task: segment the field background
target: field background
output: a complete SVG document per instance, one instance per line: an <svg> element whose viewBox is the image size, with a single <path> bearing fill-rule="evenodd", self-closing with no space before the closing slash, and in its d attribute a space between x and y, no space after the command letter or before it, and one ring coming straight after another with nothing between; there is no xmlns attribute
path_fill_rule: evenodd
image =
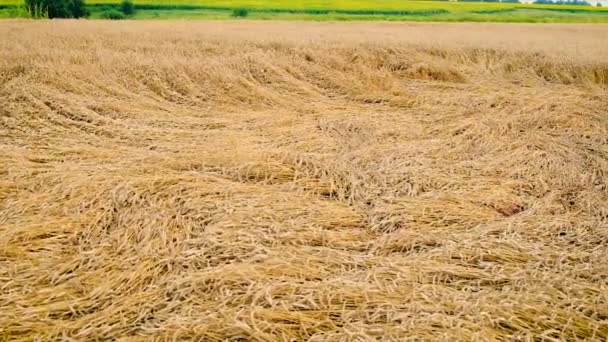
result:
<svg viewBox="0 0 608 342"><path fill-rule="evenodd" d="M608 340L608 71L608 26L591 24L387 23L382 22L182 21L9 20L0 22L0 341L100 340L301 341L435 341L604 341Z"/></svg>
<svg viewBox="0 0 608 342"><path fill-rule="evenodd" d="M249 19L318 20L397 20L420 21L492 21L515 22L608 22L608 7L562 5L550 5L499 3L395 0L372 1L368 0L350 1L298 1L272 0L268 1L256 0L239 0L235 1L219 0L134 0L139 11L132 19L232 19L232 9L245 8L249 10ZM118 0L92 0L87 2L93 18L99 18L102 12L111 8L118 8ZM18 0L0 0L0 17L22 17L24 13L17 8L22 2Z"/></svg>

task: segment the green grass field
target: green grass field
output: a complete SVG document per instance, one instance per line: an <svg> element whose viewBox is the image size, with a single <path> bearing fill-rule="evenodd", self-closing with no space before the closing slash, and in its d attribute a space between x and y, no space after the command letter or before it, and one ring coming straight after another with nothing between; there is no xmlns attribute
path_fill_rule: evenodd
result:
<svg viewBox="0 0 608 342"><path fill-rule="evenodd" d="M506 22L581 22L604 23L608 22L608 7L564 5L547 5L508 3L397 0L355 0L351 1L339 0L308 0L296 2L285 0L134 0L138 11L131 19L232 19L232 11L237 8L244 8L248 10L248 19L317 20L370 20L411 21L483 21ZM0 17L18 17L27 15L19 7L23 2L19 0L0 0ZM89 0L87 3L93 19L100 18L103 12L111 8L117 8L119 0Z"/></svg>

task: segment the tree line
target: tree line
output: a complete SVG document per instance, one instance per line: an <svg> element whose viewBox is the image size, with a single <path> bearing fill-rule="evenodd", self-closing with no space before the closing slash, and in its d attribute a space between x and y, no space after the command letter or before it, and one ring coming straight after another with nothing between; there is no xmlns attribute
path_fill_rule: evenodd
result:
<svg viewBox="0 0 608 342"><path fill-rule="evenodd" d="M26 10L31 17L38 18L78 18L87 17L91 14L86 7L84 0L24 0ZM131 0L123 0L120 6L120 10L114 9L110 9L100 15L104 18L111 19L123 19L127 16L135 14L135 6Z"/></svg>

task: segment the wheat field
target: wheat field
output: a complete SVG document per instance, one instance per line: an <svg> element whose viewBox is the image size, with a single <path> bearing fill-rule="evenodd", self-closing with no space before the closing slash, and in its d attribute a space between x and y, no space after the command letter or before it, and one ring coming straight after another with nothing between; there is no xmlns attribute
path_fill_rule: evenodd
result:
<svg viewBox="0 0 608 342"><path fill-rule="evenodd" d="M124 22L54 21L3 21L0 25L0 340L20 341L165 340L235 341L500 340L543 341L568 340L608 340L608 25L436 24L257 22Z"/></svg>

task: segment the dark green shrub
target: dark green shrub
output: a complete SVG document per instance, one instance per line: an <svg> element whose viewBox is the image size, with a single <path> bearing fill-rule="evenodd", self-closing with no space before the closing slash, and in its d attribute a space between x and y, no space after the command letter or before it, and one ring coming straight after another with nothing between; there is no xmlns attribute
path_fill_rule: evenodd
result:
<svg viewBox="0 0 608 342"><path fill-rule="evenodd" d="M31 17L65 18L79 18L88 16L88 11L87 11L83 0L25 0L25 6L28 12Z"/></svg>
<svg viewBox="0 0 608 342"><path fill-rule="evenodd" d="M123 0L121 3L121 8L122 12L126 15L133 15L135 12L135 8L133 2L130 0Z"/></svg>
<svg viewBox="0 0 608 342"><path fill-rule="evenodd" d="M232 15L234 17L247 17L248 15L248 10L245 8L235 8L234 10L233 8Z"/></svg>
<svg viewBox="0 0 608 342"><path fill-rule="evenodd" d="M101 17L104 19L117 20L121 20L126 18L125 14L124 13L120 11L115 9L111 9L101 13Z"/></svg>
<svg viewBox="0 0 608 342"><path fill-rule="evenodd" d="M71 17L76 18L85 17L89 14L86 8L84 0L70 0L72 1L68 1L68 9L72 15Z"/></svg>

